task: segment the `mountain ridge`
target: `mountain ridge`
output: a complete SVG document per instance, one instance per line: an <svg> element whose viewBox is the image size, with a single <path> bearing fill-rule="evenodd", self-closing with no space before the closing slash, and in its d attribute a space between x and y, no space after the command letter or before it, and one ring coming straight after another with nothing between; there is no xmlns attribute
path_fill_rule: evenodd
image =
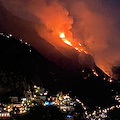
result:
<svg viewBox="0 0 120 120"><path fill-rule="evenodd" d="M59 66L52 62L48 60L44 57L28 43L14 37L6 34L2 34L4 35L0 35L0 72L2 76L0 81L2 86L0 87L4 89L0 91L2 97L3 91L5 91L5 95L8 92L8 93L12 93L17 94L21 89L21 95L24 90L27 90L29 84L30 85L36 84L44 87L49 90L52 94L56 94L58 91L69 92L70 92L72 96L76 96L83 100L88 106L105 105L113 103L114 101L112 97L115 93L111 92L112 87L108 81L109 77L93 63L94 67L92 67L84 65L79 65L79 69L77 68L78 69L72 71L65 68ZM15 89L10 89L13 88L13 85ZM6 90L10 90L9 91L6 92ZM11 81L11 83L8 82ZM91 55L90 58L91 60ZM12 76L17 76L15 77Z"/></svg>

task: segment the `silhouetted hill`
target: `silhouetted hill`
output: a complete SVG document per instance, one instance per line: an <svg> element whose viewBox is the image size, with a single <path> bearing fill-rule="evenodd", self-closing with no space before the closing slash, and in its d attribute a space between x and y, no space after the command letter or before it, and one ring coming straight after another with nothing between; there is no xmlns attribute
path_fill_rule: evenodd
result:
<svg viewBox="0 0 120 120"><path fill-rule="evenodd" d="M9 95L13 94L22 95L24 90L27 90L29 85L32 86L33 82L34 83L38 85L43 86L47 89L52 93L54 94L58 91L70 92L72 96L76 96L80 98L83 102L89 106L93 107L94 106L106 106L114 102L112 97L115 93L117 90L119 93L119 90L116 84L115 83L111 83L111 85L108 81L109 77L101 70L96 66L92 57L92 56L81 53L84 54L84 60L91 61L91 65L84 64L80 64L79 66L80 67L75 70L69 70L65 68L62 68L54 63L48 60L44 57L38 52L29 44L21 40L5 34L1 34L0 37L0 95L3 96L4 94ZM116 89L114 93L110 90L115 88ZM82 60L82 58L83 54L81 57Z"/></svg>

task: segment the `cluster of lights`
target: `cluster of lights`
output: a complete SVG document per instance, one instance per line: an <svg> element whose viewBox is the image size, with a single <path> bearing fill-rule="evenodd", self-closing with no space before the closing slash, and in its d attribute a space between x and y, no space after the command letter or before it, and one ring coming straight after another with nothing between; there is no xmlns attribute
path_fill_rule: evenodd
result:
<svg viewBox="0 0 120 120"><path fill-rule="evenodd" d="M36 87L38 86L34 85L34 88L35 94L33 95L35 99L37 96L36 94L42 95L46 95L44 96L48 95L48 91L45 91L44 88Z"/></svg>
<svg viewBox="0 0 120 120"><path fill-rule="evenodd" d="M92 69L93 74L97 77L99 76L97 72L96 73L95 69ZM112 83L113 82L114 82L112 78L110 77L108 80L108 82ZM106 80L106 77L104 77L103 80Z"/></svg>
<svg viewBox="0 0 120 120"><path fill-rule="evenodd" d="M0 118L2 117L5 118L3 117L7 118L5 117L10 117L10 113L4 112L6 113L0 113Z"/></svg>
<svg viewBox="0 0 120 120"><path fill-rule="evenodd" d="M84 109L84 113L86 120L102 120L106 118L107 118L107 116L108 112L109 112L114 109L116 108L119 109L120 107L120 105L115 105L105 108L98 107L97 109L92 112L87 111L87 107L85 106L83 102L82 102L78 99L76 99L76 102L80 104L81 104L82 108ZM51 98L53 102L52 102L45 101L45 105L55 105L60 108L60 110L64 112L69 111L74 111L74 106L75 100L73 104L73 102L69 95L69 94L62 95L64 94L60 93L55 97L52 97L52 96L49 98L47 98L51 101ZM19 115L20 114L24 114L23 113L27 112L28 108L27 110L27 106L29 108L30 106L34 106L34 104L31 105L30 103L32 99L30 100L26 98L22 98L21 100L22 100L21 104L18 107L20 111ZM9 112L11 111L8 111L8 113L0 113L0 117L8 117L10 116ZM119 95L116 95L115 97L115 101L116 99L119 103L120 98ZM40 90L40 87L37 87L35 84L34 88L35 90ZM66 107L66 102L67 102L71 103L67 106ZM8 110L10 110L10 108L12 107L8 106ZM58 102L59 104L56 103ZM39 91L35 91L37 92Z"/></svg>
<svg viewBox="0 0 120 120"><path fill-rule="evenodd" d="M49 96L51 97L47 99L50 101L51 99L55 105L63 105L67 103L67 102L71 102L71 99L69 95L67 94L63 95L58 95L55 97Z"/></svg>
<svg viewBox="0 0 120 120"><path fill-rule="evenodd" d="M9 35L2 33L0 33L0 35L4 36L9 39L10 38L14 35L11 34L7 34ZM31 46L28 42L24 42L22 39L19 39L20 42L25 44L29 46ZM31 54L31 49L29 51Z"/></svg>
<svg viewBox="0 0 120 120"><path fill-rule="evenodd" d="M27 107L29 106L29 102L26 98L22 98L22 101L20 109L20 114L22 114L26 112L27 112Z"/></svg>
<svg viewBox="0 0 120 120"><path fill-rule="evenodd" d="M98 109L93 111L94 112L89 112L87 111L87 107L78 99L75 100L80 104L81 104L82 108L83 106L85 116L87 120L104 120L102 119L109 117L107 115L110 111L116 109L114 108L120 109L120 105L115 105L105 108L98 107ZM119 103L120 101L120 97L117 95L116 94L115 101L116 99Z"/></svg>
<svg viewBox="0 0 120 120"><path fill-rule="evenodd" d="M32 103L32 100L36 99L34 98L35 99L31 98L21 98L21 102L18 104L11 104L8 106L6 107L8 108L4 108L8 111L6 112L1 111L0 114L0 118L9 117L10 117L10 113L13 109L14 106L16 111L14 111L14 114L21 114L25 113L30 110L30 107L32 107L36 105L37 104ZM39 90L40 88L39 86L38 88L35 84L34 88L35 90ZM20 112L18 113L16 112L17 110L18 108ZM48 92L48 91L46 91L45 93L47 96ZM38 91L37 91L35 92L40 92Z"/></svg>
<svg viewBox="0 0 120 120"><path fill-rule="evenodd" d="M4 36L8 38L12 37L12 34L7 34L9 35L2 33L0 33L0 35Z"/></svg>
<svg viewBox="0 0 120 120"><path fill-rule="evenodd" d="M115 98L116 101L120 102L120 96L118 95L116 95Z"/></svg>
<svg viewBox="0 0 120 120"><path fill-rule="evenodd" d="M105 78L107 77L104 77L103 80L108 80L109 83L115 82L114 81L111 77L108 79Z"/></svg>
<svg viewBox="0 0 120 120"><path fill-rule="evenodd" d="M88 119L93 120L101 120L105 118L107 118L107 110L106 109L104 110L98 109L100 110L94 110L92 113L85 111L86 119L87 119L90 120Z"/></svg>
<svg viewBox="0 0 120 120"><path fill-rule="evenodd" d="M115 105L104 109L100 109L100 106L98 110L93 111L93 112L88 114L88 113L89 112L85 111L86 118L88 119L91 118L89 119L93 119L97 120L95 119L102 120L102 118L107 118L108 116L107 115L110 111L115 109L115 108L119 109L120 107L120 105Z"/></svg>
<svg viewBox="0 0 120 120"><path fill-rule="evenodd" d="M81 105L84 110L85 112L87 108L86 106L85 106L83 102L82 102L78 99L76 99L76 103L77 101L80 105L81 103Z"/></svg>
<svg viewBox="0 0 120 120"><path fill-rule="evenodd" d="M64 94L64 96L61 92L59 93L58 93L56 97L52 97L51 95L48 99L49 100L45 102L45 105L56 105L61 111L66 113L67 111L71 112L69 111L74 111L75 107L74 109L75 101L72 101L72 98L70 98L69 94ZM67 103L67 107L66 105Z"/></svg>
<svg viewBox="0 0 120 120"><path fill-rule="evenodd" d="M97 73L93 68L92 71L95 76L99 76Z"/></svg>

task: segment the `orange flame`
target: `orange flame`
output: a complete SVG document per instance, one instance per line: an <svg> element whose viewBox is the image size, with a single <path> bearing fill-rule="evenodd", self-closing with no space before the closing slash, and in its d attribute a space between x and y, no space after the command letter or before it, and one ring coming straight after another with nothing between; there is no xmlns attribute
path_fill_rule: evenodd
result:
<svg viewBox="0 0 120 120"><path fill-rule="evenodd" d="M59 37L63 39L64 37L65 39L65 34L63 33L61 33Z"/></svg>
<svg viewBox="0 0 120 120"><path fill-rule="evenodd" d="M59 37L61 38L63 42L70 46L71 46L79 52L83 52L87 54L87 52L83 50L81 43L78 44L80 48L77 47L73 45L72 44L69 40L66 39L65 34L63 31L62 33L60 33Z"/></svg>
<svg viewBox="0 0 120 120"><path fill-rule="evenodd" d="M71 42L70 42L66 39L62 39L65 43L71 46L72 46Z"/></svg>
<svg viewBox="0 0 120 120"><path fill-rule="evenodd" d="M61 33L59 37L62 38L63 42L71 46L72 46L71 42L66 39L65 37L65 33Z"/></svg>

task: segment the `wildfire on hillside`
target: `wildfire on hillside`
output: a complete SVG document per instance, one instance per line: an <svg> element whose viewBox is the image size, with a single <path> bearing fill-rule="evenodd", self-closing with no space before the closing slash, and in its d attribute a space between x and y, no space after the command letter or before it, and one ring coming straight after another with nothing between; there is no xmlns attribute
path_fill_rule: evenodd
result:
<svg viewBox="0 0 120 120"><path fill-rule="evenodd" d="M68 39L67 40L64 32L63 32L61 33L60 33L59 37L61 38L63 42L70 46L71 46L76 50L79 52L83 52L87 54L88 53L84 50L83 49L81 43L78 43L78 47L73 45Z"/></svg>
<svg viewBox="0 0 120 120"><path fill-rule="evenodd" d="M39 0L33 1L35 0L29 0L29 2L28 3L20 0L15 0L7 2L4 0L2 2L5 8L7 8L11 12L18 17L22 18L24 20L31 21L34 23L38 23L36 24L35 25L35 30L41 38L43 38L55 48L58 50L64 55L68 57L68 53L67 48L69 48L64 45L66 44L73 48L80 53L81 52L85 53L86 54L88 53L93 56L95 61L96 65L100 67L107 75L112 76L112 67L120 58L118 49L120 48L118 43L119 39L119 35L117 31L117 27L114 28L115 23L117 22L116 19L111 18L112 14L108 14L114 11L104 10L105 6L102 2L91 1L95 4L89 4L89 0L70 0L72 1L66 0L50 0ZM46 45L38 42L43 42L42 40L38 41L37 40L34 42L30 42L32 43L41 51L47 56L51 56L48 51L42 50L42 49L47 46L43 46ZM101 6L99 10L99 12L96 8L97 4ZM43 47L37 47L39 46L35 43L39 43ZM73 56L74 52L71 52L70 55ZM22 13L20 8L19 7L20 5L22 9ZM114 29L111 32L110 29ZM58 60L54 60L58 62L60 61ZM110 15L109 17L105 15ZM50 58L53 60L54 56L53 58ZM26 7L23 6L28 6ZM57 54L52 54L55 55Z"/></svg>

